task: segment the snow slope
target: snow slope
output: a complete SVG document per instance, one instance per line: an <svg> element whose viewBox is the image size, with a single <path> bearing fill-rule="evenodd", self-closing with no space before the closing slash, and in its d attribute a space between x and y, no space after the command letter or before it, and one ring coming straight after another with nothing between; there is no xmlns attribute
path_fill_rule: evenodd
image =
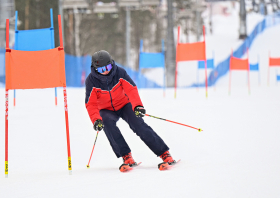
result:
<svg viewBox="0 0 280 198"><path fill-rule="evenodd" d="M96 134L93 129L84 106L84 89L68 88L71 149L72 155L73 174L68 176L66 142L62 96L62 89L59 90L59 102L58 107L54 107L53 89L37 90L22 90L17 93L18 103L15 109L10 104L9 129L9 178L4 178L4 112L1 116L2 135L0 137L0 157L3 161L0 182L1 197L97 197L121 197L130 195L136 197L280 197L279 144L280 138L279 127L280 95L279 88L275 86L268 87L254 88L250 97L246 91L246 87L234 91L230 98L223 89L211 90L209 99L204 99L204 93L191 89L178 90L178 99L173 99L173 89L168 90L166 98L162 98L162 90L141 90L141 97L149 114L165 118L197 127L201 127L204 131L199 133L195 130L152 118L146 117L145 121L160 135L169 146L173 158L183 160L170 171L162 172L157 169L157 164L162 161L155 156L129 128L121 119L118 124L122 131L132 150L135 160L143 162L140 167L129 173L120 173L118 168L122 160L115 157L103 132L99 134L89 170L86 167ZM2 96L5 90L0 89ZM2 98L0 103L5 104Z"/></svg>

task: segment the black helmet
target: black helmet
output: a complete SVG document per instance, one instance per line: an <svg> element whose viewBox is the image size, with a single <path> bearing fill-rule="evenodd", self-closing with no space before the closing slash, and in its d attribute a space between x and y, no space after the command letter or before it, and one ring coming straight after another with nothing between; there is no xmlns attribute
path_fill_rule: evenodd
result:
<svg viewBox="0 0 280 198"><path fill-rule="evenodd" d="M111 56L107 51L103 50L100 50L102 51L95 52L92 57L92 62L91 64L95 69L99 67L105 66L112 63L113 61Z"/></svg>

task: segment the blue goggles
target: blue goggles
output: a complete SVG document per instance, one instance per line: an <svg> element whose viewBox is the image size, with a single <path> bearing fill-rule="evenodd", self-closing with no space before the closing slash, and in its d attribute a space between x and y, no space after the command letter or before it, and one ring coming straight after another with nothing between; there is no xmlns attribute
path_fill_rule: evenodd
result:
<svg viewBox="0 0 280 198"><path fill-rule="evenodd" d="M98 67L97 70L99 73L104 73L106 71L110 71L112 68L112 64L108 64L108 65L102 67Z"/></svg>

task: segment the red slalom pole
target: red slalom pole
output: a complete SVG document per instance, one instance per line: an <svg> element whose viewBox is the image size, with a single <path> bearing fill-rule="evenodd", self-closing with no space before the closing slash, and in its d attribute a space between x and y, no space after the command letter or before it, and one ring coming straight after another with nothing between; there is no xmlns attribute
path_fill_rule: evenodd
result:
<svg viewBox="0 0 280 198"><path fill-rule="evenodd" d="M89 166L92 156L95 146L97 139L99 131L98 130L96 136L95 140L92 151L90 157L89 161L87 165L87 168L89 168Z"/></svg>
<svg viewBox="0 0 280 198"><path fill-rule="evenodd" d="M5 178L8 178L8 116L9 110L8 112L9 102L9 96L8 91L10 90L6 88L5 93ZM10 66L10 53L11 51L9 47L9 19L6 19L6 54L5 52L6 62L5 64L6 68L6 72L7 70L7 66ZM7 87L7 77L6 80L5 87Z"/></svg>
<svg viewBox="0 0 280 198"><path fill-rule="evenodd" d="M145 115L147 116L162 120L177 124L188 127L198 130L198 132L204 131L200 128L197 128L184 124L169 120L162 118L161 118L154 116L146 114Z"/></svg>

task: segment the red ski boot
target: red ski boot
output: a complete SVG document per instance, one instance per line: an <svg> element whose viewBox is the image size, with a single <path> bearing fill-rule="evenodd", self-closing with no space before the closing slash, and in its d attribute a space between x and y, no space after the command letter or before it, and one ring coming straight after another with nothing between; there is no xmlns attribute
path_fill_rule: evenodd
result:
<svg viewBox="0 0 280 198"><path fill-rule="evenodd" d="M174 161L172 157L169 152L170 151L168 151L164 152L161 156L160 154L160 158L164 161L158 165L159 170L165 170L169 168L171 164L172 165L176 163L175 159Z"/></svg>
<svg viewBox="0 0 280 198"><path fill-rule="evenodd" d="M119 169L121 172L125 172L131 170L132 168L133 167L138 165L134 160L132 157L131 153L127 153L129 154L123 156L122 159L123 157L123 163L119 168Z"/></svg>

